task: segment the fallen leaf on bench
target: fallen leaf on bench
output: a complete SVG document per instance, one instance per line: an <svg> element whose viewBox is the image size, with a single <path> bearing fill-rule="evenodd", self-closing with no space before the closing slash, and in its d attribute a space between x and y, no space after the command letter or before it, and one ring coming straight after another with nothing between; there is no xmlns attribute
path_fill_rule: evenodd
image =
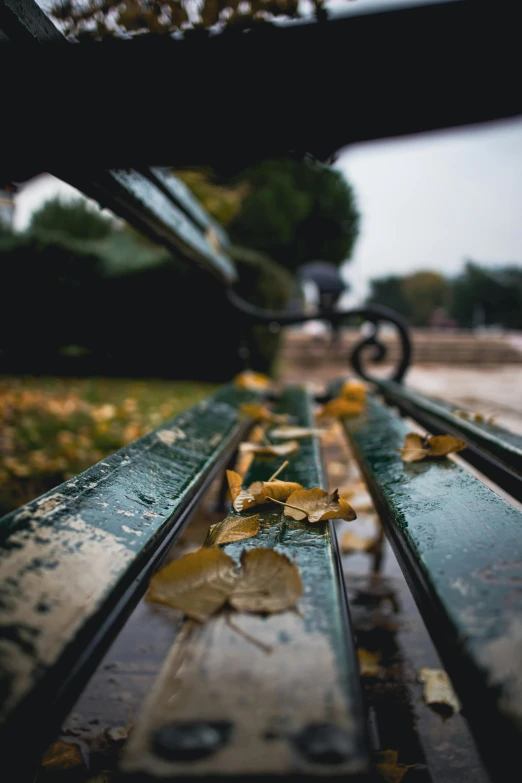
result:
<svg viewBox="0 0 522 783"><path fill-rule="evenodd" d="M358 648L357 651L361 676L366 677L378 677L380 673L380 669L381 651L370 651L363 648Z"/></svg>
<svg viewBox="0 0 522 783"><path fill-rule="evenodd" d="M65 770L74 768L84 764L83 757L80 748L77 744L67 743L60 741L56 741L49 746L43 755L41 761L41 766L47 769Z"/></svg>
<svg viewBox="0 0 522 783"><path fill-rule="evenodd" d="M351 531L346 531L342 537L340 544L342 553L347 554L359 552L372 552L375 548L376 542L374 538L368 537L359 537Z"/></svg>
<svg viewBox="0 0 522 783"><path fill-rule="evenodd" d="M317 416L320 419L327 417L339 419L346 418L353 418L361 415L364 409L364 402L346 399L339 397L329 401L318 411Z"/></svg>
<svg viewBox="0 0 522 783"><path fill-rule="evenodd" d="M240 444L239 449L240 453L251 453L260 456L274 456L287 457L297 452L300 446L297 440L291 440L280 444L260 445L248 442L244 442Z"/></svg>
<svg viewBox="0 0 522 783"><path fill-rule="evenodd" d="M340 497L338 491L334 490L331 494L320 488L315 488L308 490L295 490L286 500L284 511L285 516L298 520L307 519L311 523L333 519L344 519L350 522L356 518L356 513L347 501Z"/></svg>
<svg viewBox="0 0 522 783"><path fill-rule="evenodd" d="M409 463L422 460L428 457L441 457L458 452L466 448L466 442L449 435L433 436L428 436L424 437L416 433L408 433L405 438L404 445L400 451L402 460Z"/></svg>
<svg viewBox="0 0 522 783"><path fill-rule="evenodd" d="M340 398L360 403L364 403L366 398L366 387L361 381L346 381L343 385L339 396Z"/></svg>
<svg viewBox="0 0 522 783"><path fill-rule="evenodd" d="M189 617L198 621L204 621L224 605L233 591L238 575L233 559L218 548L203 548L170 563L152 577L147 594L147 600L167 605L180 610Z"/></svg>
<svg viewBox="0 0 522 783"><path fill-rule="evenodd" d="M238 388L246 390L257 391L266 390L271 385L271 381L269 377L261 373L256 372L249 370L245 370L234 377L234 385Z"/></svg>
<svg viewBox="0 0 522 783"><path fill-rule="evenodd" d="M287 425L272 429L269 436L278 439L298 439L311 436L321 436L325 434L327 430L316 428L311 428Z"/></svg>
<svg viewBox="0 0 522 783"><path fill-rule="evenodd" d="M236 610L248 612L259 612L274 613L284 611L293 607L302 594L303 590L299 570L287 557L271 549L257 548L244 552L241 557L242 574L235 586L229 602Z"/></svg>
<svg viewBox="0 0 522 783"><path fill-rule="evenodd" d="M386 783L400 783L408 770L413 765L406 765L398 761L398 752L395 750L383 750L376 754L376 766L380 779Z"/></svg>
<svg viewBox="0 0 522 783"><path fill-rule="evenodd" d="M210 526L207 536L204 543L205 548L250 538L256 535L259 531L259 514L246 517L240 517L230 516L220 522Z"/></svg>
<svg viewBox="0 0 522 783"><path fill-rule="evenodd" d="M431 706L438 711L448 716L461 710L461 705L454 691L448 676L444 670L427 668L422 668L418 674L418 680L424 683L424 699L427 705Z"/></svg>
<svg viewBox="0 0 522 783"><path fill-rule="evenodd" d="M338 477L345 476L347 472L347 466L339 461L328 461L327 465L327 469L330 476L338 478Z"/></svg>
<svg viewBox="0 0 522 783"><path fill-rule="evenodd" d="M246 489L242 489L242 479L240 475L233 471L227 470L226 473L230 491L233 502L233 508L238 512L267 502L269 496L278 500L286 500L291 493L303 487L296 482L286 482L275 479L265 482L258 481L253 483Z"/></svg>
<svg viewBox="0 0 522 783"><path fill-rule="evenodd" d="M239 409L240 413L252 418L257 421L263 421L283 424L289 421L290 417L289 414L276 414L274 413L264 406L258 403L242 403Z"/></svg>

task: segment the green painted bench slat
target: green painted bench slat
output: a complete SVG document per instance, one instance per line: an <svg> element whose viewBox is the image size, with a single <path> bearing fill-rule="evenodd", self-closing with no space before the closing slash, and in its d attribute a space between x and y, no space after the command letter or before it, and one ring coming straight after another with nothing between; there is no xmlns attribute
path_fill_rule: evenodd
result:
<svg viewBox="0 0 522 783"><path fill-rule="evenodd" d="M493 779L510 780L509 770L518 768L518 750L522 737L522 558L522 513L501 498L452 460L426 461L410 464L403 463L398 451L409 428L387 407L370 397L365 415L344 423L345 427L388 532L431 634L463 704L463 708Z"/></svg>
<svg viewBox="0 0 522 783"><path fill-rule="evenodd" d="M202 266L228 284L235 281L237 275L232 261L221 253L215 251L199 227L192 222L184 211L159 187L142 173L133 169L120 170L114 169L97 172L92 175L70 171L55 171L54 173L99 202L101 206L107 207L155 240Z"/></svg>
<svg viewBox="0 0 522 783"><path fill-rule="evenodd" d="M53 730L77 692L76 679L81 685L83 670L92 670L121 623L146 586L145 577L153 567L163 546L180 532L203 489L232 454L248 425L239 418L237 407L243 401L259 398L226 385L212 396L78 476L0 520L0 731L6 747L22 730L27 751L33 726L35 741L45 742L46 730Z"/></svg>
<svg viewBox="0 0 522 783"><path fill-rule="evenodd" d="M156 167L151 167L148 171L148 177L171 197L176 201L178 206L187 214L190 219L204 231L212 229L218 238L220 243L223 247L227 247L229 243L228 235L221 225L213 219L185 184L167 169Z"/></svg>
<svg viewBox="0 0 522 783"><path fill-rule="evenodd" d="M379 388L388 402L397 406L404 413L408 414L434 434L452 434L466 441L468 448L462 456L485 473L518 500L522 500L522 436L504 429L496 425L467 420L457 416L458 406L448 404L442 401L432 399L392 381L378 382Z"/></svg>
<svg viewBox="0 0 522 783"><path fill-rule="evenodd" d="M219 615L202 625L188 622L183 626L129 739L123 765L128 774L172 779L225 778L265 780L272 776L296 779L302 777L364 779L369 769L365 732L366 725L357 664L332 523L310 525L285 518L280 508L272 504L248 510L245 514L261 513L261 530L255 538L223 546L226 552L238 559L242 550L262 546L287 554L298 565L305 590L297 610L264 617L234 613L232 620L243 632L270 648L268 652L230 628L225 617ZM154 736L159 728L174 721L179 725L191 724L196 734L201 724L216 723L227 728L227 740L218 751L196 760L169 759L155 751ZM301 482L305 487L326 486L316 437L302 440L300 450L279 478ZM309 395L295 386L284 393L276 410L293 413L304 426L312 423ZM281 465L281 460L255 460L244 481L266 480Z"/></svg>

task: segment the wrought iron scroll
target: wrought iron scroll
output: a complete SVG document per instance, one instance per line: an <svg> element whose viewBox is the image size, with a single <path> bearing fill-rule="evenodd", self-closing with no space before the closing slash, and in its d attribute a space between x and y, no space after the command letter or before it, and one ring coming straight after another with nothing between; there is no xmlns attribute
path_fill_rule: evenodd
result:
<svg viewBox="0 0 522 783"><path fill-rule="evenodd" d="M266 310L250 304L229 287L227 293L229 301L243 316L252 323L269 325L274 324L281 326L294 325L314 320L325 320L335 325L348 321L358 320L372 324L372 331L355 345L349 357L349 363L355 372L362 378L369 381L377 380L363 368L363 360L367 358L374 363L384 363L389 349L379 336L380 325L391 324L397 329L399 345L399 357L388 379L401 383L409 367L412 353L412 347L407 323L403 317L392 309L375 305L353 310L319 310L313 313L277 311Z"/></svg>

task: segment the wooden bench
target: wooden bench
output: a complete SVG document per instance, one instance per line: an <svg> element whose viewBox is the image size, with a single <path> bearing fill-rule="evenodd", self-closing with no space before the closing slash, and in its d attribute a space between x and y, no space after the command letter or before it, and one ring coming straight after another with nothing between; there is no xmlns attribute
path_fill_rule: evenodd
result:
<svg viewBox="0 0 522 783"><path fill-rule="evenodd" d="M238 414L240 403L263 398L225 385L217 394L68 482L4 518L0 526L0 679L3 699L0 717L3 763L22 780L32 778L34 764L145 589L149 578L187 523L208 485L232 460L249 427ZM298 612L263 617L244 615L244 631L271 647L269 655L241 638L218 616L187 634L182 626L133 731L123 764L123 776L151 779L311 777L369 780L373 774L365 708L333 523L313 526L286 520L274 506L259 507L262 527L256 538L223 547L231 554L259 545L287 553L299 566L304 589ZM517 741L522 731L520 565L522 561L522 514L452 460L404 466L397 452L409 427L387 406L372 396L363 415L344 424L398 557L461 700L492 777L506 781L510 767L517 768ZM266 312L247 304L234 291L235 269L227 254L227 237L180 182L161 167L75 172L60 164L53 171L120 215L140 230L223 280L231 304L250 322L292 324L317 316ZM380 323L390 322L399 330L402 353L391 381L378 384L381 395L434 432L454 432L470 445L464 456L484 470L494 463L493 478L517 498L520 444L509 433L471 425L438 403L412 395L399 385L411 360L407 328L400 317L382 307L342 313L322 313L329 320L353 319L373 323L373 331L356 346L351 359L356 372L367 378L362 359L368 349L381 360L386 353L377 333ZM10 0L0 7L6 38L36 43L58 37L40 10L27 0L17 6ZM317 437L306 438L284 477L309 487L326 485ZM302 426L313 423L313 399L297 386L274 398L276 412L291 414ZM254 461L244 482L268 479L281 461Z"/></svg>

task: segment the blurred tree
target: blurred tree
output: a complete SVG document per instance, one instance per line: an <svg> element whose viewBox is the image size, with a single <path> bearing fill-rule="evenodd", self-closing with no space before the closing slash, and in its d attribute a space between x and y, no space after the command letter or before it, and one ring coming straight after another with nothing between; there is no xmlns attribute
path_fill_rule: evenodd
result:
<svg viewBox="0 0 522 783"><path fill-rule="evenodd" d="M431 315L436 308L445 307L449 304L451 293L451 286L448 280L439 273L431 271L419 271L404 278L402 284L402 291L409 310L409 318L412 325L419 326L425 326L429 324Z"/></svg>
<svg viewBox="0 0 522 783"><path fill-rule="evenodd" d="M217 24L231 26L249 27L255 24L263 24L276 17L296 18L302 15L299 0L249 0L245 2L238 0L205 0L201 3L195 3L188 0L104 0L54 0L49 11L58 22L65 35L76 40L87 39L101 40L108 37L124 37L147 34L166 35L187 28L208 28ZM316 18L326 17L325 0L312 0Z"/></svg>
<svg viewBox="0 0 522 783"><path fill-rule="evenodd" d="M249 189L246 181L235 185L219 184L213 178L212 172L202 169L194 169L190 170L175 170L175 175L185 183L210 214L225 227L240 211L242 201L247 195Z"/></svg>
<svg viewBox="0 0 522 783"><path fill-rule="evenodd" d="M115 223L111 218L104 216L101 212L91 205L84 199L79 198L75 200L65 202L58 197L47 201L32 215L29 227L29 231L54 231L59 232L63 235L86 240L93 240L105 238L115 232Z"/></svg>
<svg viewBox="0 0 522 783"><path fill-rule="evenodd" d="M265 161L241 174L237 179L249 186L237 213L227 227L233 242L265 253L290 271L294 271L307 262L318 259L328 260L338 266L350 258L359 230L359 216L353 190L341 173L313 162L288 159Z"/></svg>
<svg viewBox="0 0 522 783"><path fill-rule="evenodd" d="M522 328L522 268L514 265L493 269L481 266L471 260L466 263L464 272L454 280L452 294L451 313L463 327L472 327L478 325L499 325L509 328Z"/></svg>
<svg viewBox="0 0 522 783"><path fill-rule="evenodd" d="M406 317L411 315L410 307L404 295L403 286L403 277L396 275L390 275L379 278L372 278L370 281L370 293L367 299L368 304L375 304L391 308Z"/></svg>

